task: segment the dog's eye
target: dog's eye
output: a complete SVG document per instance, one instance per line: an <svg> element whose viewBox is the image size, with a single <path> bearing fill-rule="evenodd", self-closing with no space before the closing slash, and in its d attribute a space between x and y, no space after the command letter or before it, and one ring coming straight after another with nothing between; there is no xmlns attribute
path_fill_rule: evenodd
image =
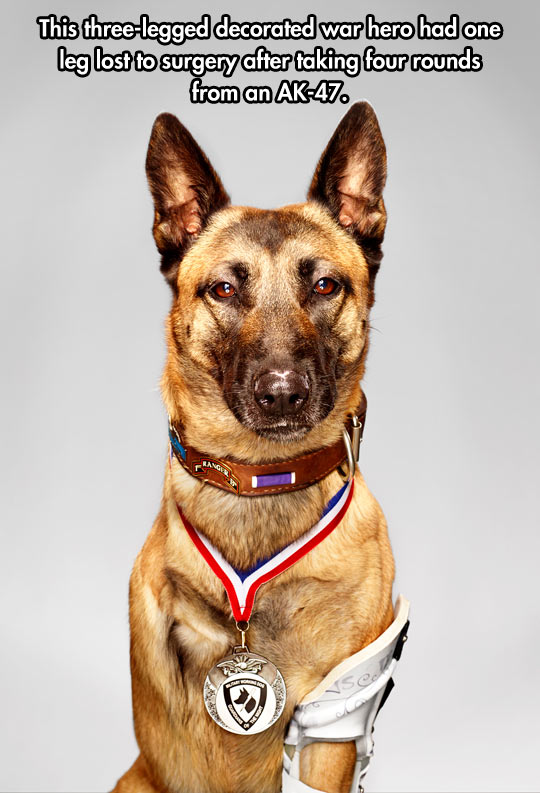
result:
<svg viewBox="0 0 540 793"><path fill-rule="evenodd" d="M223 299L232 297L236 294L236 290L230 283L226 282L221 282L212 287L212 292L218 297Z"/></svg>
<svg viewBox="0 0 540 793"><path fill-rule="evenodd" d="M320 278L314 286L313 291L317 294L326 296L335 292L339 284L334 280L330 278Z"/></svg>

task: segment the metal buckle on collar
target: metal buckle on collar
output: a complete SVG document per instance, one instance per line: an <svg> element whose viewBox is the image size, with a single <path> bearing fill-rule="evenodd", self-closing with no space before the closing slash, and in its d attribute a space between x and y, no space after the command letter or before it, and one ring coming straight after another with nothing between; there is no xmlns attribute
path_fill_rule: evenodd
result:
<svg viewBox="0 0 540 793"><path fill-rule="evenodd" d="M347 453L347 472L344 471L342 466L339 466L337 470L344 481L348 481L354 477L355 469L359 454L361 439L362 424L357 416L352 417L352 439L345 427L343 430L343 438Z"/></svg>

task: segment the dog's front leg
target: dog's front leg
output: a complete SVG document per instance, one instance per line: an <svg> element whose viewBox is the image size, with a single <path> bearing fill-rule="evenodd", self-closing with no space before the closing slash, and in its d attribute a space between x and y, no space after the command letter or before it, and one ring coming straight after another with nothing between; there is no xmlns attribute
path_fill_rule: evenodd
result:
<svg viewBox="0 0 540 793"><path fill-rule="evenodd" d="M353 741L344 743L313 743L302 750L300 757L300 777L301 781L313 788L328 793L349 793L353 777L356 760L356 747Z"/></svg>

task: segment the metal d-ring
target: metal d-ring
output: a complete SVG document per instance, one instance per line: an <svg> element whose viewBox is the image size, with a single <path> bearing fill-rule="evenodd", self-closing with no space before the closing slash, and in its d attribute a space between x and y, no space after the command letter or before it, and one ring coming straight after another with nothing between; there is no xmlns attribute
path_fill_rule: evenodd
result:
<svg viewBox="0 0 540 793"><path fill-rule="evenodd" d="M351 439L346 428L343 428L343 439L347 454L347 466L348 470L346 474L341 466L338 467L338 472L344 481L350 481L354 476L356 464Z"/></svg>

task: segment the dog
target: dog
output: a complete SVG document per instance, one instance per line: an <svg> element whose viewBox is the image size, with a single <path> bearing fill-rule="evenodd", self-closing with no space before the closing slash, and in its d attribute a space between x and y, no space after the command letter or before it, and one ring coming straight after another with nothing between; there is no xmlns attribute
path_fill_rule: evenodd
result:
<svg viewBox="0 0 540 793"><path fill-rule="evenodd" d="M354 104L342 119L316 166L306 202L270 211L232 205L217 173L190 133L172 114L161 114L153 125L145 167L154 205L153 235L161 257L161 270L172 290L172 306L166 323L167 357L161 384L174 447L167 463L161 509L133 569L130 584L131 665L134 724L140 755L114 788L115 793L272 793L280 791L285 731L298 705L334 667L379 638L392 624L394 563L383 513L357 469L346 513L328 536L288 569L260 586L249 622L235 619L226 588L194 543L199 535L235 570L246 571L298 540L319 521L326 504L343 485L346 464L341 469L332 455L342 441L344 423L358 411L369 340L369 321L386 222L383 193L386 177L386 152L376 115L367 101ZM213 720L203 697L206 676L241 640L240 650L261 653L258 664L275 664L287 689L282 711L264 731L237 735ZM299 778L303 784L328 793L347 793L357 758L354 741L312 742L301 751ZM304 459L320 472L304 471L303 487L292 481L250 492L250 470L273 470ZM228 707L247 720L258 704L256 688L237 688ZM178 451L194 450L187 463Z"/></svg>

